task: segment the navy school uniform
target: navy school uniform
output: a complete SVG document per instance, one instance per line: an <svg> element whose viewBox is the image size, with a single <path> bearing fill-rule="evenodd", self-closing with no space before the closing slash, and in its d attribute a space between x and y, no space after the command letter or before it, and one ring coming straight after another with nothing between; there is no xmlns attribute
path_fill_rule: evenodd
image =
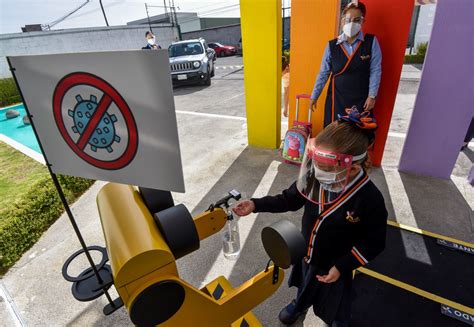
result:
<svg viewBox="0 0 474 327"><path fill-rule="evenodd" d="M345 108L350 108L355 105L359 110L362 109L369 94L370 66L371 62L370 59L372 55L372 47L374 40L374 35L366 34L362 43L361 41L351 57L349 56L341 44L337 44L337 38L329 42L329 46L331 55L331 62L332 72L325 105L324 127L328 125L338 117L338 114L345 115Z"/></svg>
<svg viewBox="0 0 474 327"><path fill-rule="evenodd" d="M328 205L318 205L308 200L300 194L294 183L279 195L253 199L255 206L254 212L270 212L275 213L291 211L296 211L304 206L304 211L302 219L302 233L305 239L307 247L307 256L298 264L294 265L289 280L289 286L296 286L298 290L296 301L297 311L301 311L313 306L314 313L329 325L335 320L348 322L350 318L350 312L352 277L352 271L374 259L385 247L387 212L382 194L370 179L366 171L362 170L350 184L349 184L341 198L337 201ZM326 275L332 266L336 266L341 275L335 283L321 283L316 279L316 275ZM330 200L339 194L323 191L320 187L320 196Z"/></svg>

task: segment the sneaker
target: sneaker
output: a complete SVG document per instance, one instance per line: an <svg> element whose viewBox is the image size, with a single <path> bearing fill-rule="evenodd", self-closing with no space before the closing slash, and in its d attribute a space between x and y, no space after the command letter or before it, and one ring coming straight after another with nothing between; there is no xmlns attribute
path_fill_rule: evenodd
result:
<svg viewBox="0 0 474 327"><path fill-rule="evenodd" d="M300 316L305 314L309 310L308 309L297 312L296 311L296 303L294 299L293 301L280 311L279 315L279 319L283 324L287 325L291 325L296 322L296 321Z"/></svg>

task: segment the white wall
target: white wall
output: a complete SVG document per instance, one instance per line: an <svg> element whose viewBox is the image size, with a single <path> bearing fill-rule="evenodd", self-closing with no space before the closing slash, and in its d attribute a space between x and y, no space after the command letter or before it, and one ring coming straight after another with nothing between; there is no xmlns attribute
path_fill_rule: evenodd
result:
<svg viewBox="0 0 474 327"><path fill-rule="evenodd" d="M237 45L241 36L241 31L240 24L234 25L212 28L197 31L182 33L183 40L190 39L195 39L201 37L205 39L208 43L215 42L219 42L225 45Z"/></svg>
<svg viewBox="0 0 474 327"><path fill-rule="evenodd" d="M146 45L145 34L149 29L148 25L139 25L137 26L127 26L99 27L79 29L72 29L36 32L8 34L0 34L0 78L11 76L5 56L63 53L80 52L112 50L122 50L139 49ZM164 48L167 48L171 43L177 39L178 35L177 29L169 26L152 25L153 31L157 38L158 43Z"/></svg>
<svg viewBox="0 0 474 327"><path fill-rule="evenodd" d="M430 38L436 9L436 4L430 4L426 5L421 5L420 10L418 21L418 23L415 35L415 49L418 44L424 42L428 42Z"/></svg>

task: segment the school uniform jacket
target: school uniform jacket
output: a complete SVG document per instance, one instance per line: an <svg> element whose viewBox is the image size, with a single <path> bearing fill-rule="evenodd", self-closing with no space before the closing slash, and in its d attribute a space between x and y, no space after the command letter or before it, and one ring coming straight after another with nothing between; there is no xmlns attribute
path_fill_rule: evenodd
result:
<svg viewBox="0 0 474 327"><path fill-rule="evenodd" d="M334 264L342 274L346 274L359 267L365 265L381 253L385 246L387 212L382 194L373 183L365 171L361 170L357 177L350 183L339 200L334 203L323 205L318 205L306 199L298 190L295 183L278 195L254 199L255 208L254 212L270 212L275 213L291 211L296 211L304 206L304 211L302 219L302 233L306 241L306 254L305 261L327 272ZM324 191L320 188L320 200L327 203L335 193Z"/></svg>

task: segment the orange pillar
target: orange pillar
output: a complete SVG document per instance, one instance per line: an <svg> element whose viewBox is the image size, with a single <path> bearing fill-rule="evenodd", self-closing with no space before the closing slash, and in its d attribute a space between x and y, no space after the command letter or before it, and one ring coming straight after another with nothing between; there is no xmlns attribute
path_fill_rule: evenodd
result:
<svg viewBox="0 0 474 327"><path fill-rule="evenodd" d="M366 20L363 28L365 33L370 33L376 35L381 47L382 53L382 77L375 108L374 114L377 120L379 127L377 131L375 147L373 153L372 159L375 166L380 166L388 133L401 73L406 48L408 39L414 4L414 0L362 0L367 9Z"/></svg>
<svg viewBox="0 0 474 327"><path fill-rule="evenodd" d="M340 7L340 0L292 0L291 17L291 39L290 62L290 93L289 97L290 104L289 127L295 118L296 102L296 95L303 93L311 94L319 70L325 47L329 41L337 36ZM317 102L317 109L313 114L312 120L313 124L313 136L323 128L323 115L327 89L327 84ZM306 120L308 116L308 112L309 102L303 98L300 103L299 120Z"/></svg>

